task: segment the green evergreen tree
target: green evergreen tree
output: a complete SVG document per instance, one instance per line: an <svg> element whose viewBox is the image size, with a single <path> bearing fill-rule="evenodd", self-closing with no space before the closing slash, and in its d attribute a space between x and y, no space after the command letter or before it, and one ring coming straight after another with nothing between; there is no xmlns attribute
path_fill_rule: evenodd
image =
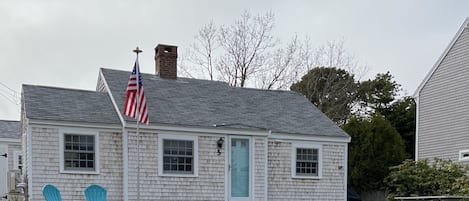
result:
<svg viewBox="0 0 469 201"><path fill-rule="evenodd" d="M372 113L378 112L382 114L396 99L396 97L401 90L400 86L393 78L395 77L391 75L389 71L385 73L378 73L373 81L370 79L366 81L359 83L359 87L358 94L361 105L363 110L367 111L366 113ZM370 112L367 110L372 109Z"/></svg>
<svg viewBox="0 0 469 201"><path fill-rule="evenodd" d="M380 190L384 190L384 179L389 173L389 168L399 164L405 159L405 155L404 142L399 134L390 123L381 114L375 114L368 118L352 117L342 128L352 137L352 141L349 145L349 174L348 179L350 185L360 192L367 191Z"/></svg>
<svg viewBox="0 0 469 201"><path fill-rule="evenodd" d="M415 100L411 97L405 97L398 100L391 104L387 109L383 111L383 114L387 120L391 122L391 123L399 133L404 141L408 158L413 158L415 154L415 140L416 118L416 105Z"/></svg>

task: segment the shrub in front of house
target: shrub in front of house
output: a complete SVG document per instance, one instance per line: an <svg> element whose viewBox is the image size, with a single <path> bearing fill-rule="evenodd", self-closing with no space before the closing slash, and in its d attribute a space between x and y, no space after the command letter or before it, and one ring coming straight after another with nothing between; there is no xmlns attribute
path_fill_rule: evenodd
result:
<svg viewBox="0 0 469 201"><path fill-rule="evenodd" d="M469 195L469 185L468 166L459 163L455 163L450 160L445 160L436 158L430 162L427 160L418 160L420 161L407 160L397 166L392 167L389 175L385 179L385 183L387 186L387 190L389 193L388 200L395 200L392 198L399 196L407 197L412 196L428 196L451 195Z"/></svg>

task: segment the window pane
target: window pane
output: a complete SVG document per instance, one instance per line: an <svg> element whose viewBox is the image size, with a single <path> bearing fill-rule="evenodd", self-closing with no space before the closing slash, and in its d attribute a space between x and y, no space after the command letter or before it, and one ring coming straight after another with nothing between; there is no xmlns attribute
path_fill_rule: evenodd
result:
<svg viewBox="0 0 469 201"><path fill-rule="evenodd" d="M163 139L163 173L189 174L193 173L192 167L193 165L193 141L183 140L171 140Z"/></svg>
<svg viewBox="0 0 469 201"><path fill-rule="evenodd" d="M95 161L94 152L94 135L82 135L64 134L64 168L66 170L83 170L87 171L94 170Z"/></svg>
<svg viewBox="0 0 469 201"><path fill-rule="evenodd" d="M87 166L89 168L94 168L94 162L92 161L88 161Z"/></svg>
<svg viewBox="0 0 469 201"><path fill-rule="evenodd" d="M318 162L318 149L306 148L297 148L296 157L297 161L296 162L296 175L303 176L318 176L318 174L317 170L319 165Z"/></svg>

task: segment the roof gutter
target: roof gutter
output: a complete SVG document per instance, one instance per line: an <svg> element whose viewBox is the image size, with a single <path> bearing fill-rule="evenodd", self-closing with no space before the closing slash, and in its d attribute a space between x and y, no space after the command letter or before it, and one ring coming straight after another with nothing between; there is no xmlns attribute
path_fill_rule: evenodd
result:
<svg viewBox="0 0 469 201"><path fill-rule="evenodd" d="M338 143L350 143L351 141L351 137L347 135L348 136L328 136L320 135L304 134L300 134L280 133L272 133L272 135L268 138L282 140L286 140L313 141L319 142Z"/></svg>
<svg viewBox="0 0 469 201"><path fill-rule="evenodd" d="M11 138L0 138L0 144L1 142L14 143L21 143L21 139Z"/></svg>
<svg viewBox="0 0 469 201"><path fill-rule="evenodd" d="M118 130L122 130L122 126L118 124L97 123L83 122L64 121L50 120L30 119L28 119L28 125L32 126L34 125L38 125L57 126L75 127L94 128L107 129Z"/></svg>
<svg viewBox="0 0 469 201"><path fill-rule="evenodd" d="M216 126L188 126L184 125L164 124L154 123L150 125L140 125L139 127L140 131L152 131L156 130L180 132L200 133L207 134L225 134L229 135L231 134L251 136L269 136L269 130L260 129L232 128ZM136 129L136 124L126 124L126 129Z"/></svg>

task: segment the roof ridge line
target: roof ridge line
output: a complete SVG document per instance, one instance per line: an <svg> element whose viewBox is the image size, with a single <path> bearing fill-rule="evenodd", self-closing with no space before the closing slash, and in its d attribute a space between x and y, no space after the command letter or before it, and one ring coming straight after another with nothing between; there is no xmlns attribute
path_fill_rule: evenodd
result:
<svg viewBox="0 0 469 201"><path fill-rule="evenodd" d="M99 92L99 91L83 89L69 88L60 87L54 86L38 85L26 84L22 84L23 88L24 86L31 87L39 87L44 88L59 89L63 90L76 91L88 92L103 93L104 95L104 92Z"/></svg>

